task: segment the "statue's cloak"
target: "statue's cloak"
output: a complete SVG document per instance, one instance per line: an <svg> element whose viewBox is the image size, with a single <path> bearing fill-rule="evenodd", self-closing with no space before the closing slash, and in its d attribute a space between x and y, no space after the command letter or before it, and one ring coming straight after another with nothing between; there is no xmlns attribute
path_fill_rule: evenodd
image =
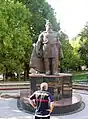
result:
<svg viewBox="0 0 88 119"><path fill-rule="evenodd" d="M38 47L38 46L35 45L31 56L30 63L30 68L32 68L41 73L44 73L45 70L44 65L44 59L42 57L42 49L38 50L38 52L36 52Z"/></svg>

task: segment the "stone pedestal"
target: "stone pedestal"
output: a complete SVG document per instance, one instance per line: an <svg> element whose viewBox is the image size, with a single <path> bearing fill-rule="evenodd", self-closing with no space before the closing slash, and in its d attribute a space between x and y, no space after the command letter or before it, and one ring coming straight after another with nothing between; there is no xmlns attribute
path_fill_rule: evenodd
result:
<svg viewBox="0 0 88 119"><path fill-rule="evenodd" d="M22 101L22 97L27 97L31 95L34 91L39 90L40 90L40 84L43 82L47 82L49 86L49 92L53 95L55 103L55 105L54 109L52 113L54 115L63 114L71 112L75 112L75 111L80 109L82 102L81 96L80 95L76 95L72 93L72 76L73 75L69 74L60 73L58 76L54 75L37 74L31 74L29 75L30 79L29 78L30 82L29 90L25 91L27 90L20 92L20 94L21 100L18 100L18 107L30 113L34 113L35 110L34 110L28 102Z"/></svg>
<svg viewBox="0 0 88 119"><path fill-rule="evenodd" d="M60 97L60 99L63 98L67 98L72 97L72 75L70 74L64 74L60 73L60 74L56 76L57 75L52 75L38 74L31 74L29 75L30 79L31 89L31 93L32 93L37 90L40 89L40 84L43 82L47 82L49 86L49 89L48 89L51 94L53 95L55 100L59 100Z"/></svg>

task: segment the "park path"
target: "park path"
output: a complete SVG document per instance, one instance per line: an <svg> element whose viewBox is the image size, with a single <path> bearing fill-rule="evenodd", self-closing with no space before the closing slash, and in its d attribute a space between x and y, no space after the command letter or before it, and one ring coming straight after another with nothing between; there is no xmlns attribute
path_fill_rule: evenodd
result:
<svg viewBox="0 0 88 119"><path fill-rule="evenodd" d="M17 100L12 98L6 98L8 99L2 98L0 98L0 119L34 119L34 115L30 114L24 112L19 110L17 106ZM74 91L79 94L79 92L81 96L82 96L84 103L85 101L85 106L84 110L83 110L80 112L69 115L59 116L51 116L51 119L88 119L88 92L84 91L80 91L82 92L78 91ZM10 95L14 94L12 95L18 94L21 92L17 90L7 90L9 91L3 90L5 91L0 91L1 92L4 94L12 94Z"/></svg>

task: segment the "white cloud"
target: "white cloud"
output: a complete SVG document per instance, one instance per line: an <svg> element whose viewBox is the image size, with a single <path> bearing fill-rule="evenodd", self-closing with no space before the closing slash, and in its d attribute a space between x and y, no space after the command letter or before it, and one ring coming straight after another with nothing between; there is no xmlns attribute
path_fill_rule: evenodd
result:
<svg viewBox="0 0 88 119"><path fill-rule="evenodd" d="M86 22L87 20L88 22L88 0L47 0L55 10L57 14L57 19L60 20L62 30L66 32L70 38L71 38L78 34L80 31L84 26Z"/></svg>

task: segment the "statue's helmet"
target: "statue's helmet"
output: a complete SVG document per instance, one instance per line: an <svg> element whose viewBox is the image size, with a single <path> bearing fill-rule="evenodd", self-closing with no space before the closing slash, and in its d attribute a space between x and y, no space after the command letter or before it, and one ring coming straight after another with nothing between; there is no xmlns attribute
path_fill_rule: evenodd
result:
<svg viewBox="0 0 88 119"><path fill-rule="evenodd" d="M45 27L50 26L48 27L52 28L52 25L49 20L46 20L46 22Z"/></svg>

